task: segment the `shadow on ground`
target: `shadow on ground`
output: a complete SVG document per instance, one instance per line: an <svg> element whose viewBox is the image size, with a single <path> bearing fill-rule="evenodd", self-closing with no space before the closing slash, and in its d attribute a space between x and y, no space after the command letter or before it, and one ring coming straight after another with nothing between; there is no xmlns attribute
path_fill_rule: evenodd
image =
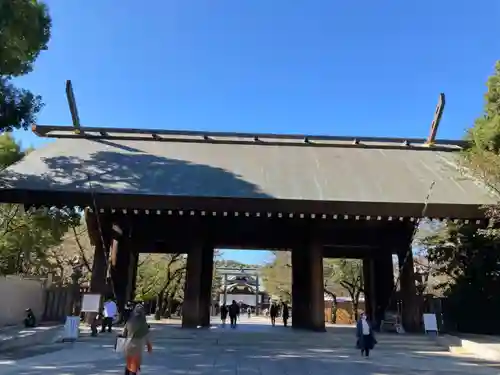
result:
<svg viewBox="0 0 500 375"><path fill-rule="evenodd" d="M334 329L327 333L303 333L279 327L272 332L265 332L263 328L249 328L243 325L240 330L221 329L184 331L196 335L189 339L176 341L178 329L169 325L153 324L153 335L154 354L145 356L142 375L151 374L271 374L275 375L336 374L378 374L392 375L411 374L499 374L500 364L483 361L468 357L452 355L435 346L433 342L422 336L378 335L379 344L370 359L362 358L354 346L353 330L349 327ZM0 374L40 375L44 374L59 375L90 375L123 373L123 357L113 352L113 335L103 335L95 340L78 343L68 349L20 361L5 361L0 368ZM234 341L223 341L218 345L213 344L215 338L230 338Z"/></svg>

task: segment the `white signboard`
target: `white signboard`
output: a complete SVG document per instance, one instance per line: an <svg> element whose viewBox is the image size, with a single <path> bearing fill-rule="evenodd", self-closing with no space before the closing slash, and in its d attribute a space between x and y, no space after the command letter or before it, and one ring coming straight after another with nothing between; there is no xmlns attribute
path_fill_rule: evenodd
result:
<svg viewBox="0 0 500 375"><path fill-rule="evenodd" d="M254 306L255 308L256 302L256 296L254 295L240 294L227 294L227 297L226 302L228 305L232 303L233 299L234 300L238 303L242 303L249 306ZM221 293L219 302L221 306L224 302L224 295L222 294ZM262 295L259 295L258 298L259 303L262 303Z"/></svg>
<svg viewBox="0 0 500 375"><path fill-rule="evenodd" d="M64 331L63 340L66 341L73 341L77 340L79 335L79 331L80 317L78 316L67 316L66 321L64 327Z"/></svg>
<svg viewBox="0 0 500 375"><path fill-rule="evenodd" d="M437 320L435 314L423 314L424 328L426 333L427 332L438 332Z"/></svg>
<svg viewBox="0 0 500 375"><path fill-rule="evenodd" d="M84 294L83 296L82 307L81 311L84 312L99 312L100 308L101 295L99 294Z"/></svg>

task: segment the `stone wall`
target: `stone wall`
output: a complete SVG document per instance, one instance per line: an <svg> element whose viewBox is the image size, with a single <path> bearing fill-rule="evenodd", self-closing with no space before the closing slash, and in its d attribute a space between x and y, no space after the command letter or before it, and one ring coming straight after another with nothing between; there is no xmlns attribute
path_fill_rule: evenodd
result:
<svg viewBox="0 0 500 375"><path fill-rule="evenodd" d="M44 305L45 293L44 282L36 279L26 279L16 276L9 276L5 277L0 277L0 300L2 304L0 311L0 326L21 324L24 317L26 308L31 308L34 312L36 317L40 319L44 310Z"/></svg>

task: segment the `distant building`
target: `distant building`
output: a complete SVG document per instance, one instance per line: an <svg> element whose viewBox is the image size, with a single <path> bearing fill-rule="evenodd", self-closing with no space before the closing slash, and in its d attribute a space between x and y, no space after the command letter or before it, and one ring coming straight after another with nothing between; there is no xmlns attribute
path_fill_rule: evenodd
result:
<svg viewBox="0 0 500 375"><path fill-rule="evenodd" d="M266 293L262 284L258 283L258 277L251 275L222 275L222 282L217 301L220 306L224 304L224 295L225 297L226 304L230 304L234 300L243 307L257 308L260 310L269 306L269 295ZM226 286L224 288L224 282L227 282Z"/></svg>

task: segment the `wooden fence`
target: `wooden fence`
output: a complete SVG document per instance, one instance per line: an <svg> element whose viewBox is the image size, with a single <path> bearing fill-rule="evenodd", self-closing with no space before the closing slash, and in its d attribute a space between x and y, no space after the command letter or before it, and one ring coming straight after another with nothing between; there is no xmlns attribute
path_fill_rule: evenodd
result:
<svg viewBox="0 0 500 375"><path fill-rule="evenodd" d="M45 304L42 319L44 321L58 321L62 322L65 321L66 317L72 313L73 299L73 291L72 286L51 286L45 290ZM80 288L80 296L88 291L88 287Z"/></svg>

